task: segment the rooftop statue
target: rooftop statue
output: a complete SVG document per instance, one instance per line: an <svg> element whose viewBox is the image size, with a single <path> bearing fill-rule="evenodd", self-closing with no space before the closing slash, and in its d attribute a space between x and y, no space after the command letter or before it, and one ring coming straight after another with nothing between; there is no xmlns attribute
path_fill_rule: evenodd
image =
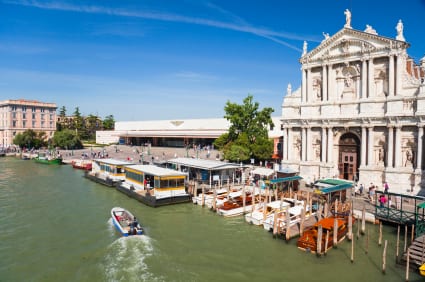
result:
<svg viewBox="0 0 425 282"><path fill-rule="evenodd" d="M364 32L377 35L377 34L376 30L372 28L373 27L367 24L366 26L366 30L365 28Z"/></svg>
<svg viewBox="0 0 425 282"><path fill-rule="evenodd" d="M344 13L346 17L346 24L343 26L346 28L352 28L351 25L351 13L347 8Z"/></svg>
<svg viewBox="0 0 425 282"><path fill-rule="evenodd" d="M304 41L303 46L303 51L302 56L304 56L307 52L307 43L308 42Z"/></svg>
<svg viewBox="0 0 425 282"><path fill-rule="evenodd" d="M401 41L405 41L404 34L403 36L403 31L404 27L402 22L401 19L400 19L396 27L397 33L396 39Z"/></svg>

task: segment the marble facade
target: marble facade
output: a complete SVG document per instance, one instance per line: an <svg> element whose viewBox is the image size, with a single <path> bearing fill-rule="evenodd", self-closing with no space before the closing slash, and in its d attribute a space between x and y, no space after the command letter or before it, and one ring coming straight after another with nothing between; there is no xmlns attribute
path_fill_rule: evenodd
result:
<svg viewBox="0 0 425 282"><path fill-rule="evenodd" d="M324 33L325 37L321 44L309 52L305 41L303 47L303 53L300 59L302 84L300 88L293 92L289 84L282 106L283 156L282 165L299 170L301 175L312 180L324 177L335 177L358 181L368 187L371 182L381 188L384 182L388 181L391 191L416 195L422 193L421 188L425 186L423 173L424 166L425 86L425 57L418 66L406 53L409 46L404 37L402 21L397 22L395 38L380 35L369 25L362 31L351 28L351 13L346 11L346 22L343 28L332 36Z"/></svg>

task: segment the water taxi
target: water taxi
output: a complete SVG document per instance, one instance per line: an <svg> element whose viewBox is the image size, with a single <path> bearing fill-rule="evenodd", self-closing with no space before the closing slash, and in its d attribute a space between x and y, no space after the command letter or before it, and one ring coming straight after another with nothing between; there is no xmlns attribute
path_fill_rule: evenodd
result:
<svg viewBox="0 0 425 282"><path fill-rule="evenodd" d="M143 230L136 218L136 217L132 215L129 211L123 208L117 207L115 207L111 209L111 218L114 225L119 232L125 237L135 235L141 235L143 234Z"/></svg>
<svg viewBox="0 0 425 282"><path fill-rule="evenodd" d="M57 155L54 154L49 152L39 152L37 156L37 157L34 158L35 162L43 164L56 164L54 165L62 164L62 158L59 154Z"/></svg>
<svg viewBox="0 0 425 282"><path fill-rule="evenodd" d="M254 225L263 225L263 221L268 217L271 215L273 215L276 210L283 210L289 207L290 207L290 203L283 201L279 200L275 200L268 203L262 203L260 204L260 208L256 209L250 213L246 214L245 217L246 222L247 222Z"/></svg>

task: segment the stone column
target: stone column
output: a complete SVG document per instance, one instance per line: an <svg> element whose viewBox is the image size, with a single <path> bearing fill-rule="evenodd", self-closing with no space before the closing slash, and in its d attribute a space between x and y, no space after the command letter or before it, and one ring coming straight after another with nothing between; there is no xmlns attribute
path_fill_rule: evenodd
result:
<svg viewBox="0 0 425 282"><path fill-rule="evenodd" d="M333 141L334 135L333 137L332 127L329 127L328 130L328 150L327 148L328 154L328 158L327 160L330 165L333 161Z"/></svg>
<svg viewBox="0 0 425 282"><path fill-rule="evenodd" d="M302 83L301 88L302 86L301 97L301 101L303 104L306 100L306 71L303 67L302 69Z"/></svg>
<svg viewBox="0 0 425 282"><path fill-rule="evenodd" d="M400 94L401 84L401 75L403 67L402 64L402 59L399 57L401 56L396 56L396 66L395 81L396 85L395 86L395 94L396 96Z"/></svg>
<svg viewBox="0 0 425 282"><path fill-rule="evenodd" d="M373 157L374 139L374 135L373 126L369 126L371 127L368 127L368 161L367 165L370 166L374 165L373 164Z"/></svg>
<svg viewBox="0 0 425 282"><path fill-rule="evenodd" d="M306 95L306 100L307 102L311 102L312 100L312 79L311 68L308 68L307 73L307 78Z"/></svg>
<svg viewBox="0 0 425 282"><path fill-rule="evenodd" d="M391 124L388 128L388 137L387 156L387 167L392 168L393 168L393 161L394 143L394 132L393 127Z"/></svg>
<svg viewBox="0 0 425 282"><path fill-rule="evenodd" d="M283 136L283 141L281 145L282 145L282 160L287 160L287 148L288 142L287 137L288 139L287 129L285 126L283 129L283 133L282 138Z"/></svg>
<svg viewBox="0 0 425 282"><path fill-rule="evenodd" d="M322 133L321 140L321 162L325 163L326 161L326 149L327 139L326 128L324 127L322 127L321 132Z"/></svg>
<svg viewBox="0 0 425 282"><path fill-rule="evenodd" d="M402 156L401 137L401 127L399 124L397 127L396 125L395 138L395 153L396 151L395 158L395 167L401 167L402 165Z"/></svg>
<svg viewBox="0 0 425 282"><path fill-rule="evenodd" d="M367 156L366 152L367 148L367 136L366 127L364 126L362 126L361 147L361 165L363 168L366 164L366 160Z"/></svg>
<svg viewBox="0 0 425 282"><path fill-rule="evenodd" d="M390 97L394 96L394 56L391 54L389 57L389 73L388 77L389 81L388 88L389 86L389 97Z"/></svg>
<svg viewBox="0 0 425 282"><path fill-rule="evenodd" d="M302 130L301 139L301 161L305 161L306 159L306 148L307 144L306 139L306 129L307 128L303 127L300 129Z"/></svg>
<svg viewBox="0 0 425 282"><path fill-rule="evenodd" d="M293 155L293 130L290 126L288 129L288 131L287 146L285 146L287 149L287 155L286 155L288 160L292 160L294 156Z"/></svg>
<svg viewBox="0 0 425 282"><path fill-rule="evenodd" d="M423 140L424 130L423 125L419 125L418 130L418 139L417 152L417 156L416 158L417 162L416 166L416 170L420 172L422 169L422 154Z"/></svg>
<svg viewBox="0 0 425 282"><path fill-rule="evenodd" d="M374 77L374 72L373 58L370 58L368 62L368 96L366 97L372 97L375 95L373 95Z"/></svg>
<svg viewBox="0 0 425 282"><path fill-rule="evenodd" d="M362 83L361 94L361 98L367 98L367 61L364 59L362 59L362 70L361 77Z"/></svg>
<svg viewBox="0 0 425 282"><path fill-rule="evenodd" d="M327 69L327 65L323 65L322 73L323 71L322 80L322 100L324 101L328 101L328 80Z"/></svg>

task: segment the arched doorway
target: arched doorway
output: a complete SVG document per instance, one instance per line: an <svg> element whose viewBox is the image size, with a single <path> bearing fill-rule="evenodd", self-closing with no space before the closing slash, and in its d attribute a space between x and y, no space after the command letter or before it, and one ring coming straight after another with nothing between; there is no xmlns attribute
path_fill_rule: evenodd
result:
<svg viewBox="0 0 425 282"><path fill-rule="evenodd" d="M339 159L338 164L339 174L339 178L348 180L357 181L358 179L358 172L360 160L360 141L358 137L354 134L350 132L341 135L339 142Z"/></svg>

